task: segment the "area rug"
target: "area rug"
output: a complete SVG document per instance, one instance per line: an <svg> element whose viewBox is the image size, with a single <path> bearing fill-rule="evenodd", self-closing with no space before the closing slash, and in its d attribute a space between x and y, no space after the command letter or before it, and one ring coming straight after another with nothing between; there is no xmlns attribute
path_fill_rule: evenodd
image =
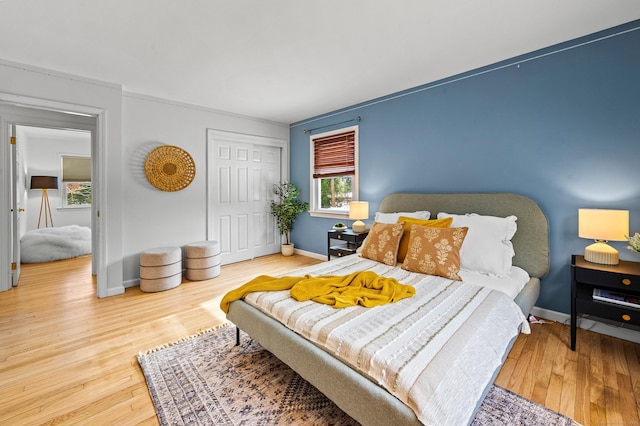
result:
<svg viewBox="0 0 640 426"><path fill-rule="evenodd" d="M178 425L359 425L315 388L253 340L245 337L240 346L235 346L235 326L223 326L184 339L176 343L155 348L138 354L138 360L142 368L160 424L164 426ZM491 425L577 425L572 420L500 387L494 385L483 402L472 424L476 426Z"/></svg>

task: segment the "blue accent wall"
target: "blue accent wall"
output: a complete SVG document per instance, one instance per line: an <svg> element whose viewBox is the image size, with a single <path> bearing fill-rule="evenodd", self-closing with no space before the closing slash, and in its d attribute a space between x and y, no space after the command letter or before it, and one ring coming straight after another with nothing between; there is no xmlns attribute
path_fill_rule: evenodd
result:
<svg viewBox="0 0 640 426"><path fill-rule="evenodd" d="M551 270L542 282L542 291L537 306L565 313L570 312L570 254L581 254L590 241L577 237L577 212L579 208L630 209L630 233L640 232L640 20L447 79L295 123L291 127L291 181L301 188L301 198L309 201L310 145L305 129L327 126L316 133L355 124L331 125L359 116L360 199L370 202L370 222L384 195L394 192L512 192L528 196L538 203L547 216L550 227ZM326 232L337 220L313 217L305 213L298 216L292 236L297 248L326 255ZM627 250L625 242L613 242L623 259L640 261L640 255Z"/></svg>

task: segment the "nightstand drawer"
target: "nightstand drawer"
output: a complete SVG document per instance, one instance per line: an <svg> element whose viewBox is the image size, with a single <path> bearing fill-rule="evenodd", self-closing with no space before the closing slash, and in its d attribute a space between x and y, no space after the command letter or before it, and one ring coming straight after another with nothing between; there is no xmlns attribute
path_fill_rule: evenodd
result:
<svg viewBox="0 0 640 426"><path fill-rule="evenodd" d="M596 285L602 287L613 288L625 291L640 291L640 276L617 273L578 268L575 272L576 276L576 281L582 283Z"/></svg>
<svg viewBox="0 0 640 426"><path fill-rule="evenodd" d="M640 326L640 309L635 309L617 305L612 303L591 301L587 300L577 300L577 308L578 312L587 312L593 316L618 322L619 323L628 324L636 326Z"/></svg>
<svg viewBox="0 0 640 426"><path fill-rule="evenodd" d="M346 230L339 232L335 230L328 230L328 260L331 260L331 256L340 257L351 255L356 253L357 248L359 248L368 235L368 231L358 233L354 232L349 227Z"/></svg>
<svg viewBox="0 0 640 426"><path fill-rule="evenodd" d="M351 255L355 253L356 253L356 247L354 246L349 246L345 245L339 246L334 246L330 247L329 252L329 256L334 256L341 257Z"/></svg>

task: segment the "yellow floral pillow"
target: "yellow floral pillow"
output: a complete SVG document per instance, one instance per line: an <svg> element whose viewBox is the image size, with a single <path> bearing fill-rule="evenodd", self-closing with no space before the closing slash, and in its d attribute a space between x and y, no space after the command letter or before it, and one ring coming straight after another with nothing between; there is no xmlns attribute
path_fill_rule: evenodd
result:
<svg viewBox="0 0 640 426"><path fill-rule="evenodd" d="M393 224L386 224L374 222L371 227L368 235L363 243L361 253L362 257L367 258L390 265L395 265L396 263L398 248L404 229L404 222Z"/></svg>
<svg viewBox="0 0 640 426"><path fill-rule="evenodd" d="M397 257L397 261L401 263L404 261L408 250L410 237L411 225L416 224L414 225L442 228L447 228L451 225L453 218L438 219L430 220L419 219L401 216L400 216L397 222L404 222L405 224L403 235L399 247Z"/></svg>
<svg viewBox="0 0 640 426"><path fill-rule="evenodd" d="M469 227L455 228L437 228L411 225L411 230L408 251L402 267L408 271L440 276L454 280L462 281L458 274L460 270L460 251Z"/></svg>

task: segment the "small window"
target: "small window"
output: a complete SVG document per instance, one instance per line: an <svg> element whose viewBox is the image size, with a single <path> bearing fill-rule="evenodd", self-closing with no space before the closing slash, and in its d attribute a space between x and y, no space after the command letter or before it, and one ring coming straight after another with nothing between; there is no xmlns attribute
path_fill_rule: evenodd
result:
<svg viewBox="0 0 640 426"><path fill-rule="evenodd" d="M63 202L65 207L86 207L91 205L92 199L92 189L91 182L64 182L65 197Z"/></svg>
<svg viewBox="0 0 640 426"><path fill-rule="evenodd" d="M353 200L358 200L358 166L357 162L358 154L358 125L347 128L311 136L311 180L312 184L310 209L313 216L342 217L348 215L349 209L349 203Z"/></svg>
<svg viewBox="0 0 640 426"><path fill-rule="evenodd" d="M89 157L63 155L61 158L61 180L63 184L61 189L65 192L62 194L62 207L70 208L81 207L87 207L91 205L92 201L91 166L91 158Z"/></svg>

